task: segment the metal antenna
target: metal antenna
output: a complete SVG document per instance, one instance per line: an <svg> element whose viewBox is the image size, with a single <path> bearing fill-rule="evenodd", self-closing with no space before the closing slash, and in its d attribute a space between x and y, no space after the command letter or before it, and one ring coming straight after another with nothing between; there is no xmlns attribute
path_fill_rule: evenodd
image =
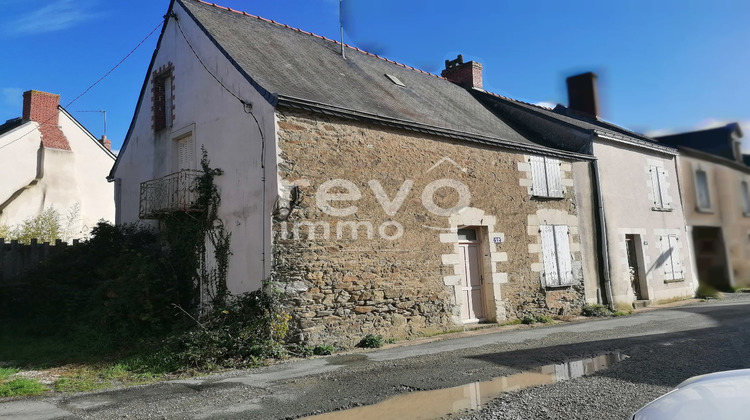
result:
<svg viewBox="0 0 750 420"><path fill-rule="evenodd" d="M340 26L341 48L341 54L344 59L346 59L345 55L344 38L344 32L342 14L342 4L343 0L339 0L339 16Z"/></svg>
<svg viewBox="0 0 750 420"><path fill-rule="evenodd" d="M107 128L106 110L78 110L74 112L93 112L102 113L103 115L103 135L106 136Z"/></svg>

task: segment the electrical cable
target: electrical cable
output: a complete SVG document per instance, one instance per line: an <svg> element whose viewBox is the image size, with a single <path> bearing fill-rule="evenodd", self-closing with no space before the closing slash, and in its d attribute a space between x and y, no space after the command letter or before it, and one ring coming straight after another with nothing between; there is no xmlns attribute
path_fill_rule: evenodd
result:
<svg viewBox="0 0 750 420"><path fill-rule="evenodd" d="M261 157L260 161L261 171L261 181L263 185L262 211L265 215L266 197L266 171L265 164L266 140L262 129L257 118L252 111L252 104L244 100L226 86L217 76L212 73L197 53L185 34L176 16L172 15L169 17L174 17L178 28L183 38L191 51L207 73L227 92L235 98L242 104L244 112L251 115L259 131L261 138ZM262 238L262 256L263 274L265 277L266 267L266 237L265 233L266 227L266 222L264 216L262 225L263 231Z"/></svg>
<svg viewBox="0 0 750 420"><path fill-rule="evenodd" d="M123 58L118 63L92 84L79 95L67 104L64 108L67 108L87 93L94 87L107 77L125 61L146 41L162 26L163 22L162 21ZM36 131L36 127L15 139L1 146L0 145L0 150L20 140L24 137ZM40 126L47 123L55 118L55 114L39 124Z"/></svg>

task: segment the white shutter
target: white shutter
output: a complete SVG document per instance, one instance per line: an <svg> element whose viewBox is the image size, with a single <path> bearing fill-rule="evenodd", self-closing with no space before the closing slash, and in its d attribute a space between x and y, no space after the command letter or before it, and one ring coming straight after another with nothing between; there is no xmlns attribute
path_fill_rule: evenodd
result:
<svg viewBox="0 0 750 420"><path fill-rule="evenodd" d="M658 171L658 181L661 204L661 207L666 209L671 208L671 203L669 200L666 181L666 170L659 168Z"/></svg>
<svg viewBox="0 0 750 420"><path fill-rule="evenodd" d="M548 192L546 176L545 163L544 158L540 156L530 156L530 162L532 173L532 195L545 197L548 196Z"/></svg>
<svg viewBox="0 0 750 420"><path fill-rule="evenodd" d="M682 264L681 257L678 252L678 237L675 235L669 235L668 237L670 250L672 251L671 258L673 277L675 280L684 278L684 276Z"/></svg>
<svg viewBox="0 0 750 420"><path fill-rule="evenodd" d="M563 197L563 191L561 179L561 166L559 160L550 158L544 158L545 162L546 175L548 191L548 196L553 197Z"/></svg>
<svg viewBox="0 0 750 420"><path fill-rule="evenodd" d="M177 143L177 153L178 157L177 161L178 165L177 170L188 169L194 169L194 158L192 136L188 136L178 140Z"/></svg>
<svg viewBox="0 0 750 420"><path fill-rule="evenodd" d="M559 273L559 285L568 285L573 283L572 260L569 242L570 239L568 226L560 225L555 225L554 230L557 261Z"/></svg>
<svg viewBox="0 0 750 420"><path fill-rule="evenodd" d="M649 171L651 180L653 201L653 208L662 208L662 197L659 185L659 171L657 166L651 165Z"/></svg>
<svg viewBox="0 0 750 420"><path fill-rule="evenodd" d="M557 256L556 254L557 250L555 245L554 228L552 225L540 225L540 231L542 242L542 246L544 266L545 287L560 286L560 281L558 273Z"/></svg>
<svg viewBox="0 0 750 420"><path fill-rule="evenodd" d="M660 236L660 246L664 260L662 264L664 271L664 280L674 280L674 273L672 260L674 259L672 254L674 250L670 248L670 243L669 236L665 235L666 236Z"/></svg>

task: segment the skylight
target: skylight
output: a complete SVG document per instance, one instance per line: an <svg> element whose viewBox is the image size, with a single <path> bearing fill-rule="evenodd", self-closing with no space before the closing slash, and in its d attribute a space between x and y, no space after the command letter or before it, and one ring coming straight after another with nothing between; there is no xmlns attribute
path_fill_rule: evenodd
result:
<svg viewBox="0 0 750 420"><path fill-rule="evenodd" d="M396 76L388 74L384 74L391 82L397 85L402 87L406 87L407 86L396 77Z"/></svg>

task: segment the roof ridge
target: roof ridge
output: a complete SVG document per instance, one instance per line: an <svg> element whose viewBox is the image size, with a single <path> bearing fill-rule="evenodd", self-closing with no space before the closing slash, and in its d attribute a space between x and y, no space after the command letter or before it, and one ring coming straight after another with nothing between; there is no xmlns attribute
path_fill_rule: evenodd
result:
<svg viewBox="0 0 750 420"><path fill-rule="evenodd" d="M233 9L203 0L194 0L194 1L225 10L245 16L254 18L283 27L337 44L342 45L348 48L385 61L406 68L444 80L448 80L446 78L405 64L400 63L378 55L344 43L307 31L297 28L269 19L243 11Z"/></svg>
<svg viewBox="0 0 750 420"><path fill-rule="evenodd" d="M502 95L489 91L485 90L480 90L483 92L488 94L492 96L498 97L509 101L526 105L542 109L549 111L554 111L554 109L549 107L544 106L527 102L512 98Z"/></svg>

